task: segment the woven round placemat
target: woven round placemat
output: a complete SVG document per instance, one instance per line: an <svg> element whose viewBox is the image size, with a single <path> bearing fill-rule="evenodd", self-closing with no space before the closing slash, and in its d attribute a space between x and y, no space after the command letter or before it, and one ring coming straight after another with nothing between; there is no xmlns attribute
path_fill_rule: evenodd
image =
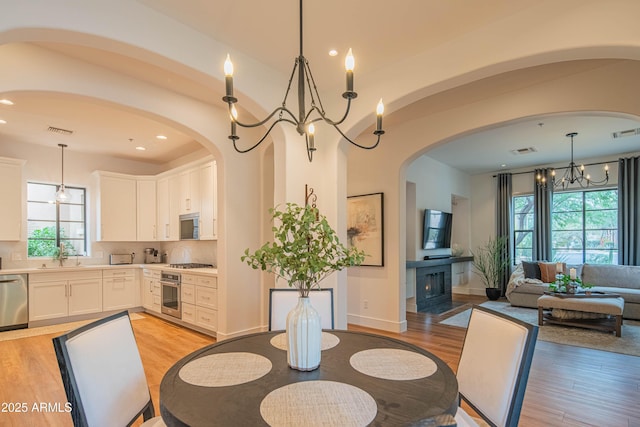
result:
<svg viewBox="0 0 640 427"><path fill-rule="evenodd" d="M334 347L339 344L340 340L337 336L326 332L322 332L321 343L321 350L326 350ZM275 336L270 340L271 345L279 349L287 351L288 346L286 333L282 333Z"/></svg>
<svg viewBox="0 0 640 427"><path fill-rule="evenodd" d="M368 393L354 386L342 383L330 381L305 381L288 385L277 389L269 393L262 401L260 407L260 414L271 427L294 426L314 427L319 426L339 426L343 427L368 425L375 417L377 413L377 406L375 400Z"/></svg>
<svg viewBox="0 0 640 427"><path fill-rule="evenodd" d="M353 368L362 373L373 377L391 380L413 380L428 377L437 371L437 366L433 360L419 353L399 349L379 348L361 351L356 353L351 356L350 363Z"/></svg>
<svg viewBox="0 0 640 427"><path fill-rule="evenodd" d="M229 353L222 353L205 356L194 360L188 363L181 368L178 375L185 382L193 385L209 387L219 387L236 385L253 381L267 374L272 368L272 364L270 360L262 356L256 354L244 352L233 352Z"/></svg>

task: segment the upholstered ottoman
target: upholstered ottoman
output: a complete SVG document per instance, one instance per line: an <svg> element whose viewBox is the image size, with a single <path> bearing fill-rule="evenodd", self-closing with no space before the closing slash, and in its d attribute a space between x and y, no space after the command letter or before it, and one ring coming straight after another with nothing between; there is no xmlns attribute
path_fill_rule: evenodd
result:
<svg viewBox="0 0 640 427"><path fill-rule="evenodd" d="M621 336L622 317L624 306L624 299L617 296L605 297L571 296L562 297L551 295L543 295L537 300L538 314L538 322L541 327L544 323L559 324L615 332L617 338Z"/></svg>

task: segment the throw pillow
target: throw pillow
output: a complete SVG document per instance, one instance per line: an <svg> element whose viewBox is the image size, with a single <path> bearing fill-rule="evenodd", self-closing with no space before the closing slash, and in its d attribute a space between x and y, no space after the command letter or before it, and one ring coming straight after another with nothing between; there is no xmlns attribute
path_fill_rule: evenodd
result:
<svg viewBox="0 0 640 427"><path fill-rule="evenodd" d="M522 264L524 272L525 278L530 279L536 279L541 280L541 270L538 262L534 262L522 261Z"/></svg>
<svg viewBox="0 0 640 427"><path fill-rule="evenodd" d="M543 283L550 283L555 282L556 278L556 262L539 262L541 273L541 279ZM562 269L564 273L566 267L566 263L562 263Z"/></svg>

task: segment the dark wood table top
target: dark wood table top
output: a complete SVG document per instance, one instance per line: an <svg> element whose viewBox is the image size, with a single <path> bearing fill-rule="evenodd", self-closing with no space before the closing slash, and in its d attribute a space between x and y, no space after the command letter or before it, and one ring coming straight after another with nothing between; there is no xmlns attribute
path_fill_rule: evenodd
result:
<svg viewBox="0 0 640 427"><path fill-rule="evenodd" d="M354 416L354 423L374 425L449 425L458 407L458 387L455 375L445 362L419 347L387 337L365 333L336 330L323 331L323 349L327 337L334 346L322 351L321 367L308 373L288 368L286 351L273 345L278 339L285 343L283 331L260 333L227 340L202 348L179 361L165 374L160 387L160 412L167 426L208 426L212 425L247 426L296 424L273 419L274 414L280 418L295 417L293 406L307 404L318 405L321 416L333 421L328 412L344 403L344 413L335 416ZM337 393L338 404L323 401L324 397L314 397L306 386L326 387L329 401ZM279 407L279 399L289 391L297 397ZM233 378L237 370L240 377L247 376L244 380ZM361 409L363 414L354 414Z"/></svg>

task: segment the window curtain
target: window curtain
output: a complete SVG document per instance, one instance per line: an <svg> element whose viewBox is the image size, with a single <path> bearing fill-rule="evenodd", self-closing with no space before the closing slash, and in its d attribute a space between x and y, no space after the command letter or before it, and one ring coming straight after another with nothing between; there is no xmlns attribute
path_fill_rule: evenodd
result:
<svg viewBox="0 0 640 427"><path fill-rule="evenodd" d="M504 237L507 243L506 248L502 255L503 260L508 260L510 252L512 254L511 241L512 226L511 223L512 190L512 173L502 173L497 175L496 219L496 237ZM501 295L504 296L510 275L510 262L508 267L504 269L500 277L500 283Z"/></svg>
<svg viewBox="0 0 640 427"><path fill-rule="evenodd" d="M550 169L536 169L534 172L534 219L533 245L533 260L539 260L552 261L551 220L551 206L553 187L550 178ZM548 185L539 185L541 179Z"/></svg>
<svg viewBox="0 0 640 427"><path fill-rule="evenodd" d="M620 158L618 166L618 200L619 264L626 265L640 265L640 212L638 211L640 196L640 157L634 157L632 158Z"/></svg>

